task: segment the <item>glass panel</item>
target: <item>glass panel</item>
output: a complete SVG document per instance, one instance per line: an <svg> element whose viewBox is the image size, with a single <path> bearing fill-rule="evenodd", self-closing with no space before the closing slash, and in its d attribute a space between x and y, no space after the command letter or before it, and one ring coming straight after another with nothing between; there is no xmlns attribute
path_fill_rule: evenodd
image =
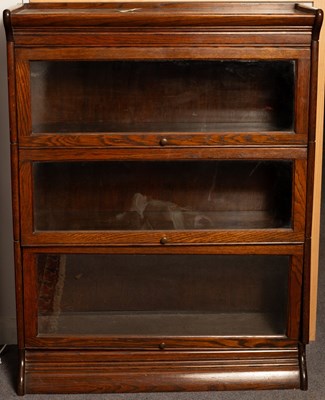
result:
<svg viewBox="0 0 325 400"><path fill-rule="evenodd" d="M289 131L293 129L294 119L294 107L295 63L290 61L134 61L87 62L31 61L31 75L32 129L35 133L140 132L222 132L235 131L244 132L273 131Z"/></svg>
<svg viewBox="0 0 325 400"><path fill-rule="evenodd" d="M172 230L219 229L256 229L289 227L291 223L292 179L292 161L177 161L171 162L36 162L33 166L34 192L34 230Z"/></svg>
<svg viewBox="0 0 325 400"><path fill-rule="evenodd" d="M89 255L67 254L65 255L38 255L37 260L38 282L38 332L42 334L154 335L266 335L285 334L287 314L288 281L290 256L248 255Z"/></svg>

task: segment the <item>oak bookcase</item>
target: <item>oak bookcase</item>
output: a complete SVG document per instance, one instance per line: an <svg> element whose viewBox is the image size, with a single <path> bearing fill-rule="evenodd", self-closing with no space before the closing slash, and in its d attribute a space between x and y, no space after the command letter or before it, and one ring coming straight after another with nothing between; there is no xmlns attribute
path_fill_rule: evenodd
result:
<svg viewBox="0 0 325 400"><path fill-rule="evenodd" d="M48 393L223 390L289 388L307 389L305 350L309 337L310 263L314 176L318 43L323 11L304 5L284 3L131 3L108 3L34 3L4 12L8 49L17 306L20 358L19 393Z"/></svg>

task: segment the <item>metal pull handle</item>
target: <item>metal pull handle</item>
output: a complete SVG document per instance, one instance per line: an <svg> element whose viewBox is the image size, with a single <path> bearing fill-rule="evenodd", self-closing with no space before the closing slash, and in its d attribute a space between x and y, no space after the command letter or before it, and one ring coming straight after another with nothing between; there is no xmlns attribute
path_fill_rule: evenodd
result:
<svg viewBox="0 0 325 400"><path fill-rule="evenodd" d="M164 236L160 239L160 243L164 245L165 244L169 241L168 240L166 236Z"/></svg>
<svg viewBox="0 0 325 400"><path fill-rule="evenodd" d="M166 146L168 143L168 139L166 138L161 138L159 143L160 143L161 146Z"/></svg>

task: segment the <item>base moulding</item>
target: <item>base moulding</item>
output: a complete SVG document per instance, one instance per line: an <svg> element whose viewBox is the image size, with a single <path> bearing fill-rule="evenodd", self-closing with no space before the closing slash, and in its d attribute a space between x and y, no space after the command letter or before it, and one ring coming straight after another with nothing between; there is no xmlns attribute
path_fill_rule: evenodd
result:
<svg viewBox="0 0 325 400"><path fill-rule="evenodd" d="M27 393L94 393L117 392L198 391L205 391L263 389L307 389L307 379L304 346L298 346L289 348L229 349L187 351L181 350L135 351L101 350L29 350L19 352L21 365L18 391L20 395Z"/></svg>

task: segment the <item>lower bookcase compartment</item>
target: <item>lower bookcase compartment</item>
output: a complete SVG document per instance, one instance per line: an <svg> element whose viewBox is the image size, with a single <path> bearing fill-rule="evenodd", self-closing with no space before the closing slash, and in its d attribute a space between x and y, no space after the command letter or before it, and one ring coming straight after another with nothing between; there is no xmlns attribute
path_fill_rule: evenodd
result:
<svg viewBox="0 0 325 400"><path fill-rule="evenodd" d="M20 394L29 393L92 393L115 392L194 391L208 391L250 389L307 389L304 348L297 346L284 348L226 348L209 351L135 351L131 352L95 350L88 351L48 350L30 350L21 353Z"/></svg>
<svg viewBox="0 0 325 400"><path fill-rule="evenodd" d="M44 249L24 250L24 286L29 289L24 292L25 318L30 322L24 331L27 346L47 346L52 337L51 346L60 347L59 337L66 338L71 346L93 347L87 338L94 336L104 338L110 347L112 337L200 337L249 336L288 337L298 341L301 307L302 268L301 246L278 247L266 246L249 248L240 246L232 248L224 247L209 250L225 254L168 254L171 249L165 249L165 254L113 254L69 253L68 249L51 249L49 253ZM191 252L195 253L198 249L192 248Z"/></svg>
<svg viewBox="0 0 325 400"><path fill-rule="evenodd" d="M304 348L300 343L303 278L303 245L238 245L234 246L214 246L122 248L75 248L63 247L23 248L24 317L25 325L22 350L19 393L94 393L117 392L192 391L240 390L247 389L307 389Z"/></svg>

